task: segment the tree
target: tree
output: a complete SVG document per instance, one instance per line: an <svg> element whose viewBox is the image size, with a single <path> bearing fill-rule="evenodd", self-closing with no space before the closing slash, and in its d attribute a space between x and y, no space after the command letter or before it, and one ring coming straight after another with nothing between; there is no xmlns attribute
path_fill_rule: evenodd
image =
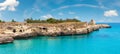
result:
<svg viewBox="0 0 120 54"><path fill-rule="evenodd" d="M16 22L13 18L11 21L12 22Z"/></svg>
<svg viewBox="0 0 120 54"><path fill-rule="evenodd" d="M28 18L24 20L28 23L56 23L69 22L80 22L80 20L73 18L75 19L64 19L66 20L61 19L49 18L45 20L35 19L35 20L31 18Z"/></svg>
<svg viewBox="0 0 120 54"><path fill-rule="evenodd" d="M24 20L28 23L33 23L34 20L32 18L28 18Z"/></svg>
<svg viewBox="0 0 120 54"><path fill-rule="evenodd" d="M53 18L49 18L45 21L47 21L47 23L56 23L57 21L57 20Z"/></svg>
<svg viewBox="0 0 120 54"><path fill-rule="evenodd" d="M80 22L80 20L73 18L75 19L66 19L65 22Z"/></svg>
<svg viewBox="0 0 120 54"><path fill-rule="evenodd" d="M1 23L3 21L1 20L0 20Z"/></svg>
<svg viewBox="0 0 120 54"><path fill-rule="evenodd" d="M4 23L6 21L0 20L0 22Z"/></svg>

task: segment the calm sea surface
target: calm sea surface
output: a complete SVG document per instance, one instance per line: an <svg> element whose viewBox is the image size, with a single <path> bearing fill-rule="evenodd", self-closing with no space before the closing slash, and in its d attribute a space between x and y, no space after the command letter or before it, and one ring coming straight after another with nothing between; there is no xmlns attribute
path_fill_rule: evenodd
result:
<svg viewBox="0 0 120 54"><path fill-rule="evenodd" d="M69 36L53 37L37 37L29 39L19 40L15 40L14 43L7 44L1 45L0 46L0 54L120 54L120 23L113 23L109 24L113 27L112 28L102 29L98 30L100 31L95 31L89 34L85 35L79 35Z"/></svg>

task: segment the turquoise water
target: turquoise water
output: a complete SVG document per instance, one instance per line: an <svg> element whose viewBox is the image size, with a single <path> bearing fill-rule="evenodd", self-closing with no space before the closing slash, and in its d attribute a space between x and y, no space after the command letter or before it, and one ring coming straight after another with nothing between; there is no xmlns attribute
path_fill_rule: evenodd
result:
<svg viewBox="0 0 120 54"><path fill-rule="evenodd" d="M112 26L112 28L102 29L101 29L98 31L93 32L87 35L81 35L69 36L53 37L37 37L29 39L19 40L15 40L14 43L7 44L1 45L0 46L0 54L120 54L120 24L118 23L114 24L116 23L110 24Z"/></svg>

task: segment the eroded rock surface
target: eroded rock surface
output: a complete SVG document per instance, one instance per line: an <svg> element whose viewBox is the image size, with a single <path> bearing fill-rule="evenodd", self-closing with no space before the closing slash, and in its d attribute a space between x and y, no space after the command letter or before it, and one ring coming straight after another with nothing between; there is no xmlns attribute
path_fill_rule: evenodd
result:
<svg viewBox="0 0 120 54"><path fill-rule="evenodd" d="M11 37L8 37L0 36L0 44L5 43L10 43L14 41L15 40Z"/></svg>
<svg viewBox="0 0 120 54"><path fill-rule="evenodd" d="M6 43L13 42L14 39L23 38L38 36L38 35L41 36L54 36L63 35L67 35L82 34L86 34L96 30L99 30L101 28L108 28L112 27L106 24L95 24L94 20L90 20L92 21L90 23L82 22L75 22L61 23L54 24L42 23L28 23L30 24L26 23L0 23L0 43Z"/></svg>

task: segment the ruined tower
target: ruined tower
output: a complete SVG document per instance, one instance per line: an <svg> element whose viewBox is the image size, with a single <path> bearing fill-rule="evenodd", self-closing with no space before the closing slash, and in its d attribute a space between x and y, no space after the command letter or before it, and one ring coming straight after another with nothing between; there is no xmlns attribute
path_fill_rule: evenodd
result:
<svg viewBox="0 0 120 54"><path fill-rule="evenodd" d="M92 18L91 21L87 24L91 25L95 25L96 24L94 20Z"/></svg>

